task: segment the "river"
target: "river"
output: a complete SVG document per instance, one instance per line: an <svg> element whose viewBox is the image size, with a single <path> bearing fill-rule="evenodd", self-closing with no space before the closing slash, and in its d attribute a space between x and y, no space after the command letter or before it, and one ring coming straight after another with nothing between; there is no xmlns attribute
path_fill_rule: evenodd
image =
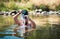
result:
<svg viewBox="0 0 60 39"><path fill-rule="evenodd" d="M25 39L21 37L21 38L20 37L12 36L12 34L16 34L13 29L18 25L11 25L11 26L7 28L6 26L6 31L5 29L2 33L0 30L0 39L1 39Z"/></svg>

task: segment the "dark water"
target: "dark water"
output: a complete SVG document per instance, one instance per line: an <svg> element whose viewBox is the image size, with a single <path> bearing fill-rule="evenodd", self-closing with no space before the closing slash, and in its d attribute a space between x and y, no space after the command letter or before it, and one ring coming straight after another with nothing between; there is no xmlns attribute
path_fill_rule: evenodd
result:
<svg viewBox="0 0 60 39"><path fill-rule="evenodd" d="M52 27L47 27L49 26L44 27L40 27L38 30L32 31L28 37L24 39L60 39L60 25L57 25L53 24ZM13 29L18 25L11 25L11 26L4 31L5 32L0 32L0 39L23 39L25 38L20 38L17 36L11 36L11 34L15 34L14 30ZM4 35L1 35L2 34Z"/></svg>
<svg viewBox="0 0 60 39"><path fill-rule="evenodd" d="M5 37L0 37L0 39L22 39L24 38L20 38L13 36L3 36Z"/></svg>
<svg viewBox="0 0 60 39"><path fill-rule="evenodd" d="M26 38L29 39L60 39L60 25L52 24L53 25L49 27L49 26L44 27L40 27L40 28L36 30L31 32L31 34Z"/></svg>
<svg viewBox="0 0 60 39"><path fill-rule="evenodd" d="M12 25L9 27L5 29L7 30L1 31L0 32L0 39L23 39L25 38L15 37L17 36L12 36L12 34L17 34L14 32L14 28L18 25Z"/></svg>

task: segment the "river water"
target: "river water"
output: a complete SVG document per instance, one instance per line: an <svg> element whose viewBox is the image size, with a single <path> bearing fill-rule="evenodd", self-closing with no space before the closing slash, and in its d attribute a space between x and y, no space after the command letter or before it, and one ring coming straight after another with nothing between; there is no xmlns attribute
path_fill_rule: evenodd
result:
<svg viewBox="0 0 60 39"><path fill-rule="evenodd" d="M1 32L0 30L0 39L23 39L25 38L15 37L17 36L12 36L12 34L16 34L13 29L16 28L17 25L11 25L10 27L6 28L6 30Z"/></svg>

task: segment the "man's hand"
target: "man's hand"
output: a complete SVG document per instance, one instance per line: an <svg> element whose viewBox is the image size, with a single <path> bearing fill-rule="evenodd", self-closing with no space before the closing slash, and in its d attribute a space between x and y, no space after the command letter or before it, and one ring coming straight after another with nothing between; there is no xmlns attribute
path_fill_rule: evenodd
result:
<svg viewBox="0 0 60 39"><path fill-rule="evenodd" d="M17 18L21 13L22 12L18 12L17 14L13 16L13 18Z"/></svg>
<svg viewBox="0 0 60 39"><path fill-rule="evenodd" d="M32 30L36 29L36 25L34 21L29 18L30 23L31 21Z"/></svg>

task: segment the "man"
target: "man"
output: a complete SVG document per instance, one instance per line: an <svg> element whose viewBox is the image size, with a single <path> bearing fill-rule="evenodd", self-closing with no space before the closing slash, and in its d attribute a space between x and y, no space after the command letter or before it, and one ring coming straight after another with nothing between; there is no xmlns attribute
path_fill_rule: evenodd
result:
<svg viewBox="0 0 60 39"><path fill-rule="evenodd" d="M26 10L22 10L22 11L18 13L14 16L13 17L16 24L18 24L18 27L14 30L17 31L18 31L20 36L25 36L23 35L27 32L31 32L29 31L35 30L36 26L36 25L28 16L28 11ZM18 20L18 16L21 15L20 18L20 20ZM30 20L30 24L29 22Z"/></svg>

